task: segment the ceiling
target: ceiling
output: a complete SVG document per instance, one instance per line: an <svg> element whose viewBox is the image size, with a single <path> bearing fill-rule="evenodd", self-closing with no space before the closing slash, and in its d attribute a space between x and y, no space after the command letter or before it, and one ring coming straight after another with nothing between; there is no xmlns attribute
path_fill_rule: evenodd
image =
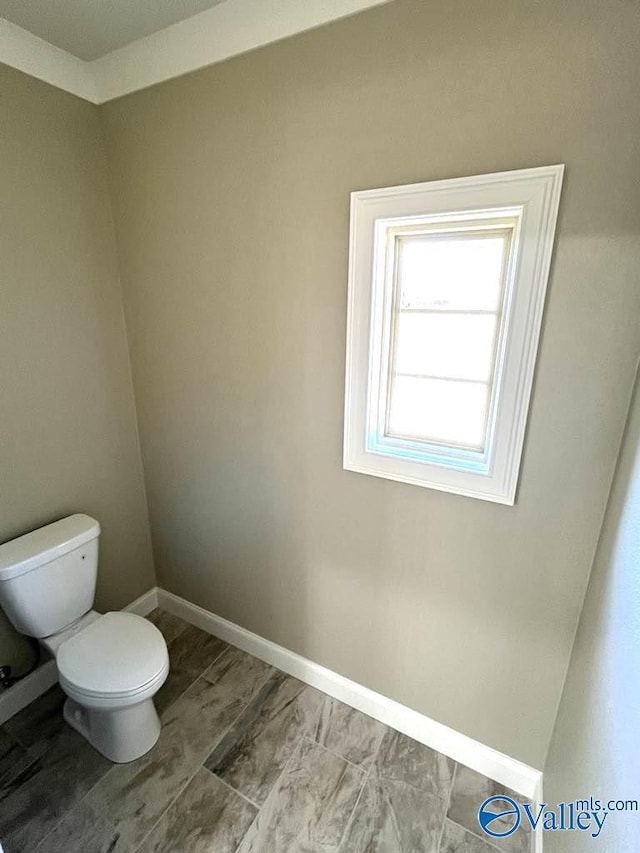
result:
<svg viewBox="0 0 640 853"><path fill-rule="evenodd" d="M0 61L90 102L100 104L305 31L386 3L392 0L0 0Z"/></svg>
<svg viewBox="0 0 640 853"><path fill-rule="evenodd" d="M0 16L52 44L83 60L94 60L116 49L221 3L226 0L143 0L47 0L40 2L25 0L0 0Z"/></svg>

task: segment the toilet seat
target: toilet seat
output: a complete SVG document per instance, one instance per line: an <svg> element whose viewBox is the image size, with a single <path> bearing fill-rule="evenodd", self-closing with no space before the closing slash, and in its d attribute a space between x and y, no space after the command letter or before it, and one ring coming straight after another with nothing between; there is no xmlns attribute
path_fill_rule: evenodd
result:
<svg viewBox="0 0 640 853"><path fill-rule="evenodd" d="M60 683L63 690L83 705L98 707L119 707L141 701L155 693L167 676L169 665L166 643L160 631L146 619L131 613L111 612L102 616L83 630L62 643L56 657Z"/></svg>

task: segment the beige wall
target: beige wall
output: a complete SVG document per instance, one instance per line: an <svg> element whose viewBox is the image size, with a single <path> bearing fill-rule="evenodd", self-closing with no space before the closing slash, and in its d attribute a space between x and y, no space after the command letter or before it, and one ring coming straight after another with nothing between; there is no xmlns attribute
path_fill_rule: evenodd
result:
<svg viewBox="0 0 640 853"><path fill-rule="evenodd" d="M0 542L79 510L96 517L102 525L97 606L105 609L123 606L155 583L111 212L109 203L105 149L97 108L4 66L0 70Z"/></svg>
<svg viewBox="0 0 640 853"><path fill-rule="evenodd" d="M541 768L547 749L614 466L640 341L638 145L639 23L637 4L614 0L397 2L106 105L105 109L125 299L159 582L171 590L506 753ZM554 262L517 504L511 508L345 472L341 467L349 191L359 189L561 162L567 165Z"/></svg>
<svg viewBox="0 0 640 853"><path fill-rule="evenodd" d="M639 799L640 740L638 733L640 705L640 389L637 387L595 564L581 618L545 772L545 800L551 804L593 796L607 802L612 799ZM635 853L638 849L638 813L611 813L606 818L601 835L596 841L577 832L549 833L544 848L552 853L582 853L587 849L596 853Z"/></svg>

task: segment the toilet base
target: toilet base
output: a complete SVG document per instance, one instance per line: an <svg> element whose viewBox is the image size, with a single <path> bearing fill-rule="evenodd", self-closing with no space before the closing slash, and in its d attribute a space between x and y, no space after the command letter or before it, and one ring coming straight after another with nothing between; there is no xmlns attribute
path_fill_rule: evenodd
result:
<svg viewBox="0 0 640 853"><path fill-rule="evenodd" d="M101 710L83 707L71 698L66 698L63 712L66 722L83 736L97 750L110 760L117 763L125 763L133 761L148 752L156 743L160 735L161 724L152 699L148 698L136 704L113 710Z"/></svg>

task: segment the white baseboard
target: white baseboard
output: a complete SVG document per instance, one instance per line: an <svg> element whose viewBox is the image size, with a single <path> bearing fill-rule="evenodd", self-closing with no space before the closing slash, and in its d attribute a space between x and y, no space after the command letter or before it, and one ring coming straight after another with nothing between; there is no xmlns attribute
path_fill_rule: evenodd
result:
<svg viewBox="0 0 640 853"><path fill-rule="evenodd" d="M31 673L0 693L0 724L3 723L44 693L58 681L56 662L52 659L41 665Z"/></svg>
<svg viewBox="0 0 640 853"><path fill-rule="evenodd" d="M40 666L33 672L0 693L0 725L13 716L53 686L58 680L56 664L54 660L50 660ZM145 616L158 606L158 588L154 587L122 609L138 615Z"/></svg>
<svg viewBox="0 0 640 853"><path fill-rule="evenodd" d="M123 611L133 613L142 616L147 616L153 610L158 607L158 587L153 587L145 593L123 608Z"/></svg>
<svg viewBox="0 0 640 853"><path fill-rule="evenodd" d="M492 779L533 800L541 793L542 772L474 740L403 705L334 672L165 590L157 588L157 606L259 658L306 683Z"/></svg>
<svg viewBox="0 0 640 853"><path fill-rule="evenodd" d="M259 658L308 684L393 728L510 788L525 797L540 802L542 797L542 776L541 772L359 684L165 590L156 586L122 609L143 616L159 607ZM1 694L0 699L0 725L58 682L55 661L51 660ZM541 852L542 834L536 833L537 853Z"/></svg>

